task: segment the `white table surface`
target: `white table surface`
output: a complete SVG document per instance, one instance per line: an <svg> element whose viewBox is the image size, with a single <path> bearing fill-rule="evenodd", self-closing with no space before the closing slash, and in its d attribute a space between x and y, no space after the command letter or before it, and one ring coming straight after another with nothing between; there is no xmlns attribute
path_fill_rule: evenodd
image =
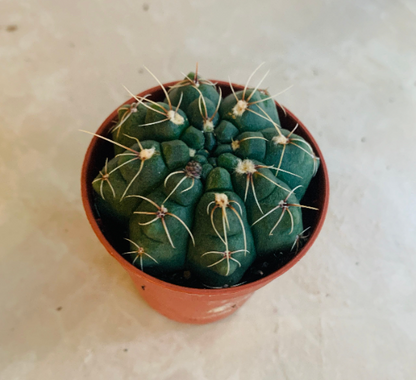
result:
<svg viewBox="0 0 416 380"><path fill-rule="evenodd" d="M0 11L0 380L146 379L171 380L304 379L407 380L416 379L416 179L416 4L414 0L183 1L37 0L1 0ZM180 79L180 72L192 71L197 60L203 76L243 83L258 64L265 61L263 73L271 68L267 83L272 94L294 84L279 100L296 114L316 136L328 164L332 193L326 224L312 249L293 269L257 293L232 317L204 327L180 324L158 315L140 298L127 274L99 243L85 217L80 198L80 168L90 138L77 129L95 131L107 115L128 97L122 83L137 93L155 85L154 79L140 68L146 64L163 82Z"/></svg>

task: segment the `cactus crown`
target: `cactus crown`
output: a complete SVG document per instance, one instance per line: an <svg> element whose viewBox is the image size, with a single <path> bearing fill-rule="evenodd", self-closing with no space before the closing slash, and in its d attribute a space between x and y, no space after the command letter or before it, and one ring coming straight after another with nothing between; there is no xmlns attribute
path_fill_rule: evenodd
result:
<svg viewBox="0 0 416 380"><path fill-rule="evenodd" d="M217 288L237 285L253 279L253 273L263 273L255 268L271 261L278 254L279 265L293 257L308 237L310 227L304 228L302 213L317 209L300 203L319 166L319 159L308 142L296 133L297 125L290 131L282 128L281 119L288 115L282 105L277 106L267 91L259 89L268 72L253 89L248 86L250 81L261 65L250 76L243 90L236 91L230 81L230 94L223 99L221 87L199 76L197 69L168 89L146 68L159 84L165 96L163 103L149 96L143 97L128 92L136 101L119 107L116 125L110 130L111 136L95 136L114 144L114 155L107 158L102 169L92 183L96 196L96 205L103 220L121 235L128 246L121 254L140 270L161 278L188 286L210 287ZM191 279L180 277L184 269L191 271Z"/></svg>

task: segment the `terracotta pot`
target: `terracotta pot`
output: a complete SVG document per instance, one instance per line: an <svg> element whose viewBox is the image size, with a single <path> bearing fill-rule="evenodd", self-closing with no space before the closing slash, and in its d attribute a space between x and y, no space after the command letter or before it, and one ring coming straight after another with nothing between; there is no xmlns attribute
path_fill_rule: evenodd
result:
<svg viewBox="0 0 416 380"><path fill-rule="evenodd" d="M276 102L282 126L287 129L291 129L298 123L297 133L310 143L321 162L318 172L312 181L302 203L319 208L319 211L313 213L308 221L311 226L311 234L309 239L294 258L278 270L256 281L235 287L223 289L201 289L189 288L171 284L153 277L143 272L124 259L116 250L113 245L101 230L102 224L94 206L91 182L104 165L106 157L112 154L113 146L107 142L97 138L93 138L86 153L82 170L81 184L83 205L89 221L95 233L108 252L119 262L131 277L139 292L149 305L163 315L173 320L186 323L201 324L209 323L224 318L233 313L256 291L284 273L292 267L303 257L313 244L321 229L327 212L329 197L329 183L327 169L322 153L314 138L302 123L291 112L286 109L286 115L281 107ZM117 110L114 110L95 133L106 136L117 118ZM160 87L155 87L140 93L140 97L151 93L153 100L163 100L164 95ZM225 97L231 92L228 83L219 81L218 84L221 88ZM232 84L236 90L242 90L243 86ZM178 82L172 82L164 85L170 86ZM131 103L135 100L131 98L127 103Z"/></svg>

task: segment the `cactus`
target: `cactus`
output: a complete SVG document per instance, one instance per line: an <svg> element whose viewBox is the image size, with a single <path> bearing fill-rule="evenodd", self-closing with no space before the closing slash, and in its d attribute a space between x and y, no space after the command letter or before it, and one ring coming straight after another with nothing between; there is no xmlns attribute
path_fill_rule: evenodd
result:
<svg viewBox="0 0 416 380"><path fill-rule="evenodd" d="M268 259L277 252L297 252L308 237L301 210L314 208L300 203L319 166L319 159L308 142L296 133L297 126L290 131L282 128L274 97L259 88L267 73L254 88L249 88L249 81L257 70L251 75L243 90L236 92L230 82L231 93L223 99L221 90L213 83L198 76L198 68L169 89L165 88L153 74L165 94L164 102L131 94L136 102L118 108L118 119L108 136L93 135L114 144L114 155L108 158L92 183L98 210L110 223L114 223L129 248L120 253L139 269L154 276L168 278L169 274L189 271L195 286L218 288L237 285L246 279L248 271L254 264ZM286 110L279 105L285 115Z"/></svg>

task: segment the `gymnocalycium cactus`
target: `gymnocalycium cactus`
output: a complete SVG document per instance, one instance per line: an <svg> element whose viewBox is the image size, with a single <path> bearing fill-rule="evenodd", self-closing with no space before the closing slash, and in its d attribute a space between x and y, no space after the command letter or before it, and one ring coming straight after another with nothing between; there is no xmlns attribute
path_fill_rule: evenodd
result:
<svg viewBox="0 0 416 380"><path fill-rule="evenodd" d="M290 131L282 129L274 97L259 89L261 82L254 88L248 87L252 74L243 90L236 92L230 82L231 93L223 99L221 91L212 81L201 79L196 70L168 89L157 80L165 95L164 102L131 94L136 101L118 108L118 118L109 136L94 135L113 144L115 153L106 159L104 166L92 182L98 211L106 223L111 223L130 248L120 253L135 266L147 273L157 277L184 271L201 286L218 288L238 285L253 262L265 259L277 252L294 252L306 238L301 208L317 209L300 203L311 180L318 170L320 161L307 141L295 133L297 126Z"/></svg>

